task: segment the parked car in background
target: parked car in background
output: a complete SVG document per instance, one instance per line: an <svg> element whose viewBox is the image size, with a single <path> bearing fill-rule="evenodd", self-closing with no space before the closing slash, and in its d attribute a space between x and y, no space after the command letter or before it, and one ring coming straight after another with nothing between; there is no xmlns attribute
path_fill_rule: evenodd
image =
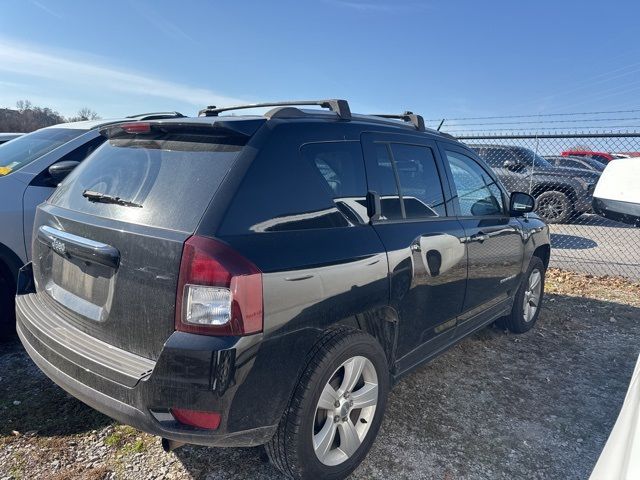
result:
<svg viewBox="0 0 640 480"><path fill-rule="evenodd" d="M570 157L586 157L594 159L605 165L611 161L619 158L614 154L603 152L575 149L577 150L569 150L561 152L561 156Z"/></svg>
<svg viewBox="0 0 640 480"><path fill-rule="evenodd" d="M15 324L15 319L13 302L16 289L16 280L19 268L29 261L33 222L36 206L49 197L59 182L76 166L106 140L100 134L98 129L110 124L138 119L182 117L178 112L146 114L118 119L86 121L61 124L41 129L22 136L0 146L0 230L0 336L5 336L13 331Z"/></svg>
<svg viewBox="0 0 640 480"><path fill-rule="evenodd" d="M108 140L64 181L48 201L37 209L32 262L21 270L16 306L19 336L34 362L66 391L113 418L163 438L168 450L185 442L213 446L265 446L270 459L289 479L338 479L347 477L367 454L381 424L389 388L400 377L468 335L496 320L516 333L533 327L540 311L550 251L549 229L532 211L535 199L524 193L507 194L488 167L472 150L445 134L425 129L422 117L410 113L392 117L352 115L346 100L311 101L332 111L296 108L310 102L283 102L262 116L219 115L228 109L206 108L203 117L120 124L102 129Z"/></svg>
<svg viewBox="0 0 640 480"><path fill-rule="evenodd" d="M488 144L472 144L468 145L494 170L500 180L509 191L528 191L536 198L536 213L548 223L565 223L573 218L591 210L592 194L599 177L599 172L576 168L560 168L553 165L530 149L520 146Z"/></svg>
<svg viewBox="0 0 640 480"><path fill-rule="evenodd" d="M23 133L0 133L0 145L5 143L9 141L24 135Z"/></svg>
<svg viewBox="0 0 640 480"><path fill-rule="evenodd" d="M619 152L615 154L618 158L635 158L639 160L640 160L640 152L636 151L629 151L627 152Z"/></svg>
<svg viewBox="0 0 640 480"><path fill-rule="evenodd" d="M544 158L556 167L567 168L579 168L599 172L601 172L605 169L606 165L601 162L590 157L551 156L545 156Z"/></svg>
<svg viewBox="0 0 640 480"><path fill-rule="evenodd" d="M640 161L635 158L618 159L607 165L595 189L593 201L594 211L603 216L617 221L640 226Z"/></svg>

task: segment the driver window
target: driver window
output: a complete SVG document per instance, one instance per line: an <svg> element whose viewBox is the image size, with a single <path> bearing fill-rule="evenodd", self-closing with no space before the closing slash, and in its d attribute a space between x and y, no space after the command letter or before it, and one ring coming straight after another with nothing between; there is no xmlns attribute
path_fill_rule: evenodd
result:
<svg viewBox="0 0 640 480"><path fill-rule="evenodd" d="M460 216L476 216L499 215L504 214L504 208L501 190L483 168L471 158L456 152L446 151L447 160L450 166L460 208Z"/></svg>

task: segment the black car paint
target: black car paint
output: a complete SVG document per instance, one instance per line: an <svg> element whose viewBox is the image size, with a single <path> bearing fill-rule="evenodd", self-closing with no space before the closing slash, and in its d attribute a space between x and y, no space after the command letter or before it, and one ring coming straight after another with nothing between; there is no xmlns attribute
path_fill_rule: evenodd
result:
<svg viewBox="0 0 640 480"><path fill-rule="evenodd" d="M93 407L121 421L166 438L205 445L248 446L267 442L281 417L313 345L327 328L344 324L367 331L380 342L387 356L394 381L417 365L437 355L468 334L508 312L522 275L534 253L549 262L549 228L534 215L514 219L507 213L489 218L464 218L456 216L454 197L446 179L451 175L438 153L449 218L353 223L332 205L304 200L310 186L297 184L300 145L311 142L336 141L360 141L363 134L404 137L440 152L444 147L461 151L477 160L477 155L459 143L435 133L419 133L402 126L374 124L357 118L347 122L313 118L271 119L259 127L222 182L193 234L219 238L254 263L263 272L264 331L248 337L207 337L174 331L175 292L182 244L189 234L92 216L46 204L39 207L35 226L48 225L105 243L117 243L126 262L120 264L115 294L127 297L129 310L120 315L130 321L105 329L75 318L54 302L44 299L43 285L17 292L18 333L34 361L58 384ZM89 359L71 361L63 355L64 347L42 327L53 309L62 318L63 328L71 328L86 343L114 344L111 357L103 357L100 374L83 366ZM222 424L214 433L179 425L167 412L172 407L223 412ZM124 367L118 352L128 351L152 363L152 372L141 371L139 380L131 387L113 380ZM44 268L56 253L44 248L34 260L35 271ZM451 246L463 251L462 257L444 268ZM250 228L267 221L279 228L257 232ZM293 204L301 217L286 218ZM489 239L475 242L474 236L483 231ZM282 183L291 187L285 190L275 187Z"/></svg>

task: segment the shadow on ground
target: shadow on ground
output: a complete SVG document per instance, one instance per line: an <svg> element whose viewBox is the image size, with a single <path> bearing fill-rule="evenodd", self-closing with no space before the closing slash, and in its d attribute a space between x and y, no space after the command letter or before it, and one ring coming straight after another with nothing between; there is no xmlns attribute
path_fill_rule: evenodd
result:
<svg viewBox="0 0 640 480"><path fill-rule="evenodd" d="M574 235L551 233L551 244L554 249L574 249L581 250L594 248L598 246L598 243L591 239Z"/></svg>
<svg viewBox="0 0 640 480"><path fill-rule="evenodd" d="M32 362L16 337L14 341L0 343L0 418L0 437L9 436L15 431L23 433L35 432L43 436L69 435L86 432L106 426L113 422L109 418L92 409L70 396L47 378Z"/></svg>
<svg viewBox="0 0 640 480"><path fill-rule="evenodd" d="M559 295L548 295L538 325L526 335L512 335L491 326L465 340L434 361L405 376L393 390L380 434L369 456L353 475L355 479L388 478L453 478L457 479L548 478L587 478L610 432L622 403L639 350L640 326L640 309L623 304ZM1 383L0 394L0 415L9 420L1 425L0 435L9 435L11 430L38 430L37 436L80 434L109 424L108 419L69 397L38 372L17 344L0 350ZM265 460L261 449L213 449L188 445L175 451L175 455L154 454L143 472L147 477L126 474L123 478L146 478L159 473L177 458L178 470L174 478L257 479L282 478ZM20 399L22 403L14 407L13 400ZM121 462L135 461L125 456ZM106 462L106 469L117 468Z"/></svg>

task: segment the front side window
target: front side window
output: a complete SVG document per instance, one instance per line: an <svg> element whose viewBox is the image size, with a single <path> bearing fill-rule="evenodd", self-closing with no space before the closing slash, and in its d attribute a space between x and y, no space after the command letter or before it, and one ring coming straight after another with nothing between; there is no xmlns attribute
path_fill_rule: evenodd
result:
<svg viewBox="0 0 640 480"><path fill-rule="evenodd" d="M499 215L504 213L504 208L501 191L497 184L481 166L470 157L456 152L446 151L447 158L452 174L460 209L461 216L476 216Z"/></svg>

